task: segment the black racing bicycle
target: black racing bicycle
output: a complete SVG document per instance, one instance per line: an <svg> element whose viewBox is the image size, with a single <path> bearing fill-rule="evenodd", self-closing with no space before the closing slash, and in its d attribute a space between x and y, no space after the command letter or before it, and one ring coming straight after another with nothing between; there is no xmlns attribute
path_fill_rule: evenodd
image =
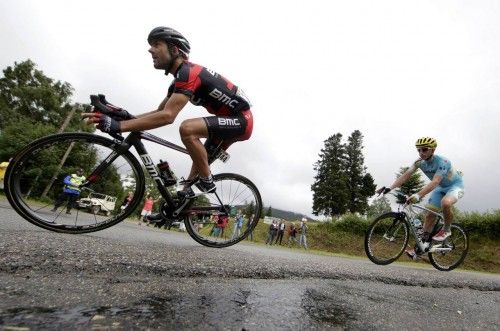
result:
<svg viewBox="0 0 500 331"><path fill-rule="evenodd" d="M262 201L257 187L248 179L238 174L222 173L212 176L217 189L212 193L205 193L197 187L198 179L178 181L172 170L162 161L157 164L148 153L142 141L146 140L185 154L187 150L182 147L146 132L132 132L127 136L113 135L114 140L92 133L65 133L50 135L31 142L17 153L10 163L5 175L6 195L13 208L24 218L35 225L51 231L78 234L102 230L121 222L132 214L143 201L146 184L146 171L162 197L160 209L161 222L170 224L175 221L184 221L187 233L200 244L211 247L226 247L237 243L245 238L255 227L261 215ZM85 180L77 189L78 199L67 199L59 210L55 209L56 201L66 198L64 180L79 168L84 170ZM210 163L217 159L226 162L229 156L221 147L222 143L208 151ZM188 186L195 192L195 198L189 198L177 194L177 185ZM91 104L98 110L107 110L102 102L104 96L91 96ZM239 210L244 214L244 223L254 214L250 227L235 221L235 216ZM127 193L132 191L133 197L127 205L120 208L120 202ZM142 163L134 156L132 146L137 153Z"/></svg>
<svg viewBox="0 0 500 331"><path fill-rule="evenodd" d="M461 225L454 223L451 226L451 236L441 242L433 241L427 246L420 237L421 227L421 222L417 220L418 213L416 209L432 213L437 216L433 229L431 233L431 237L437 233L443 224L444 220L443 215L427 208L416 204L405 204L406 199L405 195L388 193L396 197L399 204L398 211L384 213L376 218L370 225L365 236L365 251L369 259L376 264L382 265L386 265L395 261L402 255L406 248L412 248L408 245L410 233L416 240L415 249L420 255L427 254L430 262L437 269L443 271L449 271L459 266L464 260L467 254L469 246L469 241L467 233Z"/></svg>

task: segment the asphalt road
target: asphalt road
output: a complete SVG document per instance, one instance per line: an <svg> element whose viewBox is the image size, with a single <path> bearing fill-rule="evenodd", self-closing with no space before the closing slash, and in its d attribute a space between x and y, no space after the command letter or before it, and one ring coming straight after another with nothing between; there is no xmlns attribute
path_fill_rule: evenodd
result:
<svg viewBox="0 0 500 331"><path fill-rule="evenodd" d="M84 235L70 235L54 233L35 227L16 214L4 199L0 199L0 329L61 329L117 329L264 330L367 330L435 329L458 330L500 330L500 275L459 271L445 272L403 264L395 264L385 267L374 265L366 259L355 259L313 254L295 249L262 246L246 242L226 249L210 249L197 244L186 234L155 229L130 223L123 223L101 232Z"/></svg>

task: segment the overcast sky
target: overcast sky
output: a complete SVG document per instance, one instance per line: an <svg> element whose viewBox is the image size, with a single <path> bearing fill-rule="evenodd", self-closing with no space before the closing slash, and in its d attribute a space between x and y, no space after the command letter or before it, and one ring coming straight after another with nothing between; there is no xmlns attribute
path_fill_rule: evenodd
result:
<svg viewBox="0 0 500 331"><path fill-rule="evenodd" d="M232 159L227 163L214 165L213 172L238 172L253 180L260 189L265 205L312 215L313 166L326 139L337 132L346 138L357 128L364 136L365 165L379 186L391 184L399 167L408 165L417 158L414 143L419 136L432 136L438 139L439 146L436 153L448 157L454 166L464 172L466 194L457 206L462 210L479 211L498 209L500 205L500 155L498 146L500 130L500 1L444 1L426 0L410 1L289 1L285 2L223 1L57 1L1 0L0 5L0 68L5 67L30 58L48 77L68 82L75 88L73 102L88 103L88 94L105 93L108 99L136 114L155 109L164 97L172 78L153 68L146 38L151 28L161 25L173 27L183 33L191 43L191 61L215 70L243 89L253 104L254 132L250 140L233 145L229 150ZM208 115L203 108L188 105L171 126L155 129L153 133L180 144L178 128L183 119ZM186 156L151 146L151 155L169 159L179 175L186 175L190 162Z"/></svg>

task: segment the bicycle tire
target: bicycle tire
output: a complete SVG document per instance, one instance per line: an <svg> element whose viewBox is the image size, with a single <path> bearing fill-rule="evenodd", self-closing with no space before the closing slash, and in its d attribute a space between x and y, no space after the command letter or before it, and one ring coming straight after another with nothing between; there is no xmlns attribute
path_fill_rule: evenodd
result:
<svg viewBox="0 0 500 331"><path fill-rule="evenodd" d="M44 198L42 194L33 198L30 194L33 187L37 182L38 176L34 180L31 173L35 170L43 173L42 167L53 168L52 163L43 165L42 160L48 160L46 155L50 155L55 160L59 160L58 156L62 150L70 156L61 160L59 164L61 172L75 166L69 164L71 160L71 152L80 151L80 162L86 163L89 169L95 169L97 165L105 159L106 152L115 152L116 142L104 137L88 133L62 133L48 136L33 141L18 152L10 163L5 176L6 186L5 192L8 200L16 212L32 224L51 231L66 233L78 234L99 231L112 226L122 221L132 213L141 201L145 188L145 182L144 173L140 164L130 151L126 151L119 154L117 160L123 162L122 169L126 166L133 178L135 187L131 190L135 197L127 207L114 215L114 210L103 210L112 217L104 219L94 214L92 219L83 222L84 216L78 221L79 210L77 208L75 220L69 220L62 217L58 220L60 213L52 218L46 208L48 199ZM50 188L47 193L53 197L60 188L53 182L45 186ZM107 181L99 179L90 185L94 188ZM26 183L32 186L26 195L25 187ZM120 182L116 178L113 183ZM78 164L78 167L83 167L83 164ZM91 188L86 189L91 193Z"/></svg>
<svg viewBox="0 0 500 331"><path fill-rule="evenodd" d="M365 235L365 239L364 243L365 249L365 253L372 262L379 265L387 265L398 259L404 251L409 239L409 225L402 219L400 214L393 212L388 212L377 217L369 226ZM384 244L389 244L385 246Z"/></svg>
<svg viewBox="0 0 500 331"><path fill-rule="evenodd" d="M437 269L441 271L450 271L454 269L460 265L464 260L468 252L469 246L469 239L467 233L463 227L458 224L452 224L451 229L452 235L444 241L442 245L447 245L451 246L452 250L448 252L436 252L428 253L429 259L431 264ZM451 263L444 262L450 260L451 255ZM458 254L454 253L458 252Z"/></svg>
<svg viewBox="0 0 500 331"><path fill-rule="evenodd" d="M250 227L247 225L246 229L237 236L228 240L219 239L210 235L209 229L200 230L199 226L205 227L207 223L204 219L207 215L207 211L197 211L195 202L187 212L184 221L188 234L197 242L208 247L221 248L231 246L246 238L250 232L254 230L261 216L262 205L262 201L260 193L257 188L250 180L243 176L237 174L227 173L223 173L212 176L217 190L213 193L208 193L203 196L217 202L217 196L221 199L224 209L247 209L253 201L253 205L254 219ZM248 222L248 215L246 215L245 222ZM218 208L214 203L214 211ZM255 200L246 200L251 198ZM200 222L200 216L203 217ZM228 226L234 226L234 223Z"/></svg>

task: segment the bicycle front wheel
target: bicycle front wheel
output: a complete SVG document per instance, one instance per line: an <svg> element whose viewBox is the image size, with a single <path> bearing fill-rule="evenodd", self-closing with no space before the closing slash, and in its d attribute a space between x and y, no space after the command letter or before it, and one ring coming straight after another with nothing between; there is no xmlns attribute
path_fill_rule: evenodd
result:
<svg viewBox="0 0 500 331"><path fill-rule="evenodd" d="M109 227L121 221L131 214L140 202L144 191L144 173L136 158L128 150L117 154L115 150L117 143L101 136L87 133L64 133L48 136L34 141L17 153L6 171L6 195L11 205L20 215L33 224L51 231L70 233L84 233L96 231ZM127 192L131 192L134 198L125 208L120 208ZM97 175L90 177L105 160L113 161ZM77 187L84 177L88 185ZM78 169L83 169L83 176L75 175Z"/></svg>
<svg viewBox="0 0 500 331"><path fill-rule="evenodd" d="M431 263L436 269L443 271L449 271L454 269L462 263L467 254L469 246L469 240L466 232L459 224L451 224L451 236L449 237L441 243L432 243L431 251L428 255Z"/></svg>
<svg viewBox="0 0 500 331"><path fill-rule="evenodd" d="M365 236L365 251L369 259L376 264L382 265L386 265L391 263L398 259L404 251L409 239L409 226L401 217L399 213L389 212L381 215L374 220L369 227Z"/></svg>
<svg viewBox="0 0 500 331"><path fill-rule="evenodd" d="M191 206L185 212L184 220L187 231L192 238L199 243L206 246L220 248L233 245L246 238L255 228L261 216L262 202L260 194L257 188L249 179L237 174L224 173L212 176L216 187L216 192L212 193L198 195ZM195 184L192 188L196 191ZM240 213L243 217L237 217Z"/></svg>

